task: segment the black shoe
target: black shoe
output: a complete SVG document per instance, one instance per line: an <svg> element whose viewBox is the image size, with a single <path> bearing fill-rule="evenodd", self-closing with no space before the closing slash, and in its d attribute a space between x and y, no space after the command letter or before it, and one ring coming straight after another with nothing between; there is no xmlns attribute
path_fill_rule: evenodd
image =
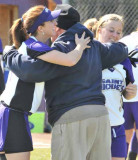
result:
<svg viewBox="0 0 138 160"><path fill-rule="evenodd" d="M130 151L129 153L128 160L136 160L137 156L137 153Z"/></svg>
<svg viewBox="0 0 138 160"><path fill-rule="evenodd" d="M7 160L5 156L5 154L0 154L0 160Z"/></svg>
<svg viewBox="0 0 138 160"><path fill-rule="evenodd" d="M44 131L46 133L51 133L52 129L53 128L49 125L51 124L46 124L46 128L45 126Z"/></svg>

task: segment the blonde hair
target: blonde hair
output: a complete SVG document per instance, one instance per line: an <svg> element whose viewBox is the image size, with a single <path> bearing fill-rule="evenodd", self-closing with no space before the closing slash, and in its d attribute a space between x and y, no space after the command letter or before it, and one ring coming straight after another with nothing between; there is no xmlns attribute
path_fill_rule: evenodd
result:
<svg viewBox="0 0 138 160"><path fill-rule="evenodd" d="M107 14L103 16L98 20L100 21L97 21L97 22L94 27L94 28L96 31L96 39L98 39L98 34L99 28L104 28L109 21L120 21L122 23L122 27L124 27L124 21L122 16L115 14Z"/></svg>
<svg viewBox="0 0 138 160"><path fill-rule="evenodd" d="M94 33L94 36L95 38L96 30L93 29L93 26L97 23L97 19L95 18L91 18L87 20L86 20L83 25Z"/></svg>
<svg viewBox="0 0 138 160"><path fill-rule="evenodd" d="M91 19L87 19L84 23L83 25L87 28L91 30L92 32L92 26L94 26L97 21L97 19L95 18L89 18Z"/></svg>
<svg viewBox="0 0 138 160"><path fill-rule="evenodd" d="M31 8L26 12L23 15L21 19L17 19L12 26L10 30L11 35L12 39L12 41L17 49L18 48L19 48L22 42L26 40L26 38L27 40L29 36L27 32L33 24L40 14L41 14L45 7L42 5L37 5L39 6L35 6ZM33 34L34 35L38 34L37 33L36 30Z"/></svg>

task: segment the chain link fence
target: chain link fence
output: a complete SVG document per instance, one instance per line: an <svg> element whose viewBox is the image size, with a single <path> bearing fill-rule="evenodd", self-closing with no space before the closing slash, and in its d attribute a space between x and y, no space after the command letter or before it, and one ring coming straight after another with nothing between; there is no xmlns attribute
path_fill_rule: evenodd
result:
<svg viewBox="0 0 138 160"><path fill-rule="evenodd" d="M137 25L138 25L138 0L68 0L68 3L72 5L72 6L78 10L81 16L81 23L84 23L87 19L91 18L95 18L94 17L98 19L102 16L106 14L113 13L114 13L118 14L124 17L125 26L124 27L124 35L126 35L130 33L135 30Z"/></svg>

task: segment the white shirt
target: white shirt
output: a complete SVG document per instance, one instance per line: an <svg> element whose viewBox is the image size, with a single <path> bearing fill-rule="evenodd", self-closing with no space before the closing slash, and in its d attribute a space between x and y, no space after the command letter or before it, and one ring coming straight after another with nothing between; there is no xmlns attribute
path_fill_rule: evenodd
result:
<svg viewBox="0 0 138 160"><path fill-rule="evenodd" d="M121 42L125 44L125 46L126 44L128 48L128 52L130 52L136 48L138 48L138 31L136 32L134 32L127 36L126 36L119 40L119 42Z"/></svg>
<svg viewBox="0 0 138 160"><path fill-rule="evenodd" d="M105 96L106 100L105 106L107 107L109 114L110 124L111 126L115 126L120 125L124 123L122 104L122 92L126 86L125 77L126 79L126 72L123 68L123 65L119 64L117 65L116 65L112 68L111 69L107 69L103 70L102 75L102 91Z"/></svg>
<svg viewBox="0 0 138 160"><path fill-rule="evenodd" d="M44 88L44 82L38 83L32 83L31 88L29 84L27 88L27 85L25 85L30 83L24 83L25 84L21 84L24 82L20 80L14 73L10 71L9 73L8 80L6 84L6 87L0 98L1 101L4 101L7 105L13 107L11 108L26 110L27 104L28 106L27 110L29 107L30 109L29 111L33 113L37 111L37 110L40 105L42 99ZM27 55L26 44L23 42L21 46L18 51L19 51L20 55L21 54ZM28 97L28 102L24 100L25 98L24 99L25 95L27 99ZM30 106L28 105L29 103L30 105ZM24 88L23 86L24 85ZM23 94L24 93L26 94Z"/></svg>
<svg viewBox="0 0 138 160"><path fill-rule="evenodd" d="M127 45L128 49L129 53L130 52L136 48L138 48L138 31L136 32L134 32L127 36L124 37L119 41ZM138 87L138 63L136 64L137 66L136 68L132 66L134 78L135 80L134 85L135 83ZM137 94L133 99L127 100L124 98L123 101L126 102L134 102L138 101L138 91L137 89ZM134 58L138 58L138 52L134 57Z"/></svg>

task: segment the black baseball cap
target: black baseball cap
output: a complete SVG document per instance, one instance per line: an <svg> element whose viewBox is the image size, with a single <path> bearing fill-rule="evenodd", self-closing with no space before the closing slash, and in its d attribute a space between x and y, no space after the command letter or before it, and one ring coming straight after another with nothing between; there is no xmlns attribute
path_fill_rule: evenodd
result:
<svg viewBox="0 0 138 160"><path fill-rule="evenodd" d="M55 10L61 10L60 14L57 19L57 26L62 29L66 30L68 29L78 22L80 22L80 15L76 9L70 5L68 4L60 4L56 6Z"/></svg>

